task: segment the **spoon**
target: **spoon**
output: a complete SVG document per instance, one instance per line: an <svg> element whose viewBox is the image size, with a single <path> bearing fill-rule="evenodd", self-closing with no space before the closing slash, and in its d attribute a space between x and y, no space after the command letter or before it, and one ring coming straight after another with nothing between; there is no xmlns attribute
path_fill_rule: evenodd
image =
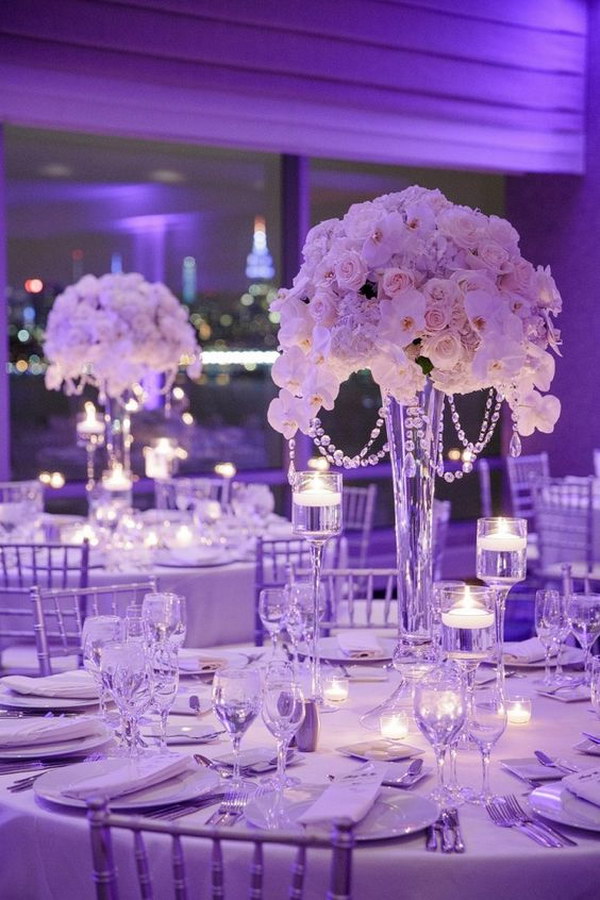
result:
<svg viewBox="0 0 600 900"><path fill-rule="evenodd" d="M417 758L412 761L404 774L397 779L383 780L382 784L386 786L397 787L403 787L410 784L420 776L423 765L423 758Z"/></svg>
<svg viewBox="0 0 600 900"><path fill-rule="evenodd" d="M537 759L543 766L555 768L560 772L566 773L572 773L578 771L575 767L562 763L553 759L543 751L535 749L534 754Z"/></svg>

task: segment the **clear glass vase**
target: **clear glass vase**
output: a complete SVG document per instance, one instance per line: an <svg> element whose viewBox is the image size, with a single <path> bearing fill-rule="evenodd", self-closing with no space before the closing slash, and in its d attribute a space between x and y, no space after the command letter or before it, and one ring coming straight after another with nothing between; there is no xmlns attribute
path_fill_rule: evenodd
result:
<svg viewBox="0 0 600 900"><path fill-rule="evenodd" d="M132 439L131 430L131 417L126 405L127 397L112 398L107 396L105 400L105 440L107 460L107 467L109 471L120 468L125 473L131 473L131 460L130 451Z"/></svg>

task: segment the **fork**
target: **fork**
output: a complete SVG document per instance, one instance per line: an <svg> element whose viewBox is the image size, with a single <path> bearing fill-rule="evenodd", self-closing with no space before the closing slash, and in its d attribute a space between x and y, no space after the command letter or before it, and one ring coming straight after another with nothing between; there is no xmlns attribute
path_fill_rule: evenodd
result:
<svg viewBox="0 0 600 900"><path fill-rule="evenodd" d="M527 823L532 823L537 827L543 830L550 835L561 841L563 846L577 846L576 842L554 827L547 824L534 814L529 815L521 805L515 795L507 795L505 799L507 806L511 813L520 818Z"/></svg>
<svg viewBox="0 0 600 900"><path fill-rule="evenodd" d="M221 825L232 826L242 816L246 801L246 796L244 792L240 791L236 791L227 795L216 811L211 816L206 823L209 825Z"/></svg>
<svg viewBox="0 0 600 900"><path fill-rule="evenodd" d="M533 824L528 824L524 821L510 813L506 807L506 803L500 803L496 801L486 802L486 809L490 817L494 824L503 827L510 828L514 827L526 834L526 835L539 844L546 847L557 847L562 846L554 839L552 839L540 830Z"/></svg>

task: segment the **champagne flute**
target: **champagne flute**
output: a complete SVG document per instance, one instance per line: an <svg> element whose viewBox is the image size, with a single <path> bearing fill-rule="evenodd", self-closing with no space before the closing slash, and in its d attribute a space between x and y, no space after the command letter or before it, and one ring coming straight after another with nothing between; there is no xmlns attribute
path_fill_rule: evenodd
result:
<svg viewBox="0 0 600 900"><path fill-rule="evenodd" d="M552 686L553 682L551 670L551 659L552 651L557 645L557 633L560 629L561 619L565 617L565 606L564 601L557 590L537 590L535 597L535 623L536 633L544 648L545 654L545 670L542 684L546 687Z"/></svg>
<svg viewBox="0 0 600 900"><path fill-rule="evenodd" d="M303 538L310 544L312 577L313 608L315 625L312 637L311 660L311 695L322 706L323 699L320 670L319 645L319 597L320 577L324 548L327 540L342 533L342 475L334 473L318 473L309 471L295 473L292 488L292 525L294 534Z"/></svg>
<svg viewBox="0 0 600 900"><path fill-rule="evenodd" d="M452 799L445 784L444 769L447 748L458 735L465 722L467 707L464 683L458 670L454 666L443 665L432 670L416 683L414 693L414 716L418 727L434 749L437 772L437 786L430 796L443 807Z"/></svg>
<svg viewBox="0 0 600 900"><path fill-rule="evenodd" d="M146 620L150 637L154 641L160 643L168 641L177 651L183 644L186 631L186 607L185 598L174 593L165 592L145 594L142 603L142 617Z"/></svg>
<svg viewBox="0 0 600 900"><path fill-rule="evenodd" d="M234 755L233 777L231 782L232 790L240 789L243 785L240 769L240 744L243 736L260 711L261 703L261 682L258 670L250 668L225 667L216 671L213 682L213 704L215 713L229 734L232 740Z"/></svg>
<svg viewBox="0 0 600 900"><path fill-rule="evenodd" d="M584 651L585 655L585 681L589 686L591 678L591 649L600 633L600 594L588 594L574 593L567 597L566 608L572 632Z"/></svg>
<svg viewBox="0 0 600 900"><path fill-rule="evenodd" d="M119 616L113 615L88 616L83 622L81 639L83 666L93 677L98 689L100 713L103 720L108 722L106 688L101 669L101 663L104 648L108 643L121 640L123 632L123 621Z"/></svg>
<svg viewBox="0 0 600 900"><path fill-rule="evenodd" d="M270 636L272 644L272 654L274 659L277 652L277 639L284 626L286 612L289 602L288 595L285 588L265 588L260 591L259 596L258 610L260 619L263 626Z"/></svg>
<svg viewBox="0 0 600 900"><path fill-rule="evenodd" d="M489 775L491 750L506 729L507 717L505 702L503 693L497 689L490 692L482 693L480 697L476 697L473 702L472 713L467 724L468 735L479 748L482 762L482 786L479 793L471 792L468 797L469 802L476 804L485 804L492 801L494 797L490 787L490 779Z"/></svg>
<svg viewBox="0 0 600 900"><path fill-rule="evenodd" d="M503 691L505 677L503 653L505 608L507 596L512 586L526 578L527 520L522 518L504 518L480 518L477 522L477 560L476 565L477 577L494 590L496 606L496 621L498 652L498 663L497 672L499 689Z"/></svg>

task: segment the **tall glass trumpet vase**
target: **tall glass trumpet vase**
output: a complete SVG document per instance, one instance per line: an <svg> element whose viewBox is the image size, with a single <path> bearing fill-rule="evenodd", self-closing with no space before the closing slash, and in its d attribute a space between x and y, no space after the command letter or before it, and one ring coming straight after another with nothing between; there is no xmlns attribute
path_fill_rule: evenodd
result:
<svg viewBox="0 0 600 900"><path fill-rule="evenodd" d="M296 472L292 486L292 522L294 534L306 540L310 546L311 556L313 608L315 625L312 636L311 661L311 696L322 706L323 700L320 665L319 644L319 601L320 579L324 547L330 538L340 535L342 531L342 475L335 473L319 473L312 472Z"/></svg>
<svg viewBox="0 0 600 900"><path fill-rule="evenodd" d="M521 518L497 518L480 518L477 523L476 566L477 577L494 590L495 594L498 654L497 677L499 691L504 692L505 677L503 647L506 601L509 591L513 585L525 579L526 575L527 521Z"/></svg>

